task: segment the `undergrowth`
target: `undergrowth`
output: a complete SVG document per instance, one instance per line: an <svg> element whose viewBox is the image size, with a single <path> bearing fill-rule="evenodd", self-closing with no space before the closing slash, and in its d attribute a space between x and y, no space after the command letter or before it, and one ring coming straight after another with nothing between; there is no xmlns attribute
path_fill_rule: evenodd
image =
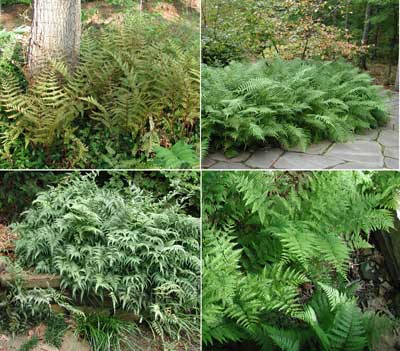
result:
<svg viewBox="0 0 400 351"><path fill-rule="evenodd" d="M379 344L383 335L391 330L394 322L383 314L361 309L357 302L358 284L348 280L347 275L351 261L350 255L357 250L372 247L367 240L371 231L390 229L393 225L393 200L398 201L400 178L396 173L326 172L298 173L228 172L208 172L204 174L203 229L203 326L203 342L207 349L223 349L222 345L232 346L236 343L245 342L258 345L253 349L268 350L302 351L341 350L363 351ZM385 182L385 188L378 186L381 177Z"/></svg>
<svg viewBox="0 0 400 351"><path fill-rule="evenodd" d="M372 78L351 65L343 62L327 62L292 60L287 62L277 59L273 61L260 61L255 64L247 63L233 63L223 68L203 66L202 75L202 129L203 141L218 149L228 150L247 147L256 144L275 144L285 148L297 146L304 150L312 143L324 140L343 142L351 139L354 133L361 133L368 129L384 125L388 118L386 102L380 87L372 85Z"/></svg>
<svg viewBox="0 0 400 351"><path fill-rule="evenodd" d="M78 318L76 321L76 326L75 333L89 342L93 351L106 351L108 350L119 351L127 349L131 350L132 348L128 339L135 333L135 326L127 322L119 320L113 317L94 315L87 315L89 316Z"/></svg>
<svg viewBox="0 0 400 351"><path fill-rule="evenodd" d="M189 22L171 23L157 16L143 15L127 15L122 23L111 24L100 29L90 28L83 34L79 66L71 73L62 62L52 62L28 87L20 82L20 77L11 70L1 72L0 97L1 168L137 168L168 167L163 162L169 159L161 156L155 165L153 159L158 147L164 148L184 157L176 166L195 167L198 163L199 75L199 53L197 28Z"/></svg>

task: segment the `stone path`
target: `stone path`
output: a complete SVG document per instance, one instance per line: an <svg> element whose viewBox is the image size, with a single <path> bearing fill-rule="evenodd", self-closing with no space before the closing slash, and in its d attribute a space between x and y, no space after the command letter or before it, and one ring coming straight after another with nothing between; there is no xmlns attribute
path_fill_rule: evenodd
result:
<svg viewBox="0 0 400 351"><path fill-rule="evenodd" d="M241 153L237 156L229 159L221 152L212 153L206 159L202 161L202 167L210 169L320 169L399 169L399 97L396 93L392 99L392 109L391 118L385 127L369 131L363 135L356 135L353 141L342 143L334 143L326 141L318 144L311 145L304 153L297 147L286 150L267 147L260 149Z"/></svg>

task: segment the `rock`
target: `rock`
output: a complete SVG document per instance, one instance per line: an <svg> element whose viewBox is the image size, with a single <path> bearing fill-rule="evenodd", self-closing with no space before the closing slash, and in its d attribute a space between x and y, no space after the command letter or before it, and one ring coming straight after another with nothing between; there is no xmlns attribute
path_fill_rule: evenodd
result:
<svg viewBox="0 0 400 351"><path fill-rule="evenodd" d="M378 276L376 268L371 265L370 262L362 262L360 265L360 274L363 279L368 280L375 280L379 277Z"/></svg>
<svg viewBox="0 0 400 351"><path fill-rule="evenodd" d="M91 348L87 341L78 338L73 332L69 331L67 331L64 337L63 342L59 351L89 351L92 349Z"/></svg>
<svg viewBox="0 0 400 351"><path fill-rule="evenodd" d="M65 314L66 312L66 310L62 307L56 304L52 304L50 307L53 313L56 314Z"/></svg>
<svg viewBox="0 0 400 351"><path fill-rule="evenodd" d="M216 161L208 157L207 158L201 161L201 164L202 168L209 168L218 162L216 162Z"/></svg>
<svg viewBox="0 0 400 351"><path fill-rule="evenodd" d="M57 289L60 288L61 280L59 276L48 274L35 274L24 272L21 276L23 286L28 289L37 288L53 288ZM14 275L7 273L2 273L0 276L0 287L8 287L10 283L14 282L16 277Z"/></svg>
<svg viewBox="0 0 400 351"><path fill-rule="evenodd" d="M140 321L140 317L136 314L131 312L120 310L118 310L115 314L114 316L119 319L125 321L133 323L136 323Z"/></svg>
<svg viewBox="0 0 400 351"><path fill-rule="evenodd" d="M82 306L77 306L76 308L84 313L85 315L90 314L94 314L102 316L110 316L111 312L110 308L104 307L100 307Z"/></svg>
<svg viewBox="0 0 400 351"><path fill-rule="evenodd" d="M7 270L8 265L8 261L6 257L0 256L0 273L6 272Z"/></svg>
<svg viewBox="0 0 400 351"><path fill-rule="evenodd" d="M400 292L398 293L397 293L393 299L393 307L395 312L398 318L400 315Z"/></svg>

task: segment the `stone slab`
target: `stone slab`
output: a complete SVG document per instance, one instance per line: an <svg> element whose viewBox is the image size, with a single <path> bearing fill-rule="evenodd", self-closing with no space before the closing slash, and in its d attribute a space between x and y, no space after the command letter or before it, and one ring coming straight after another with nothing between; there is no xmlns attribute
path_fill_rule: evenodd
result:
<svg viewBox="0 0 400 351"><path fill-rule="evenodd" d="M307 154L320 155L324 153L329 147L332 143L328 141L324 141L322 142L317 144L313 144L308 147L305 152ZM303 152L299 146L294 147L287 150L290 152L298 152L303 153Z"/></svg>
<svg viewBox="0 0 400 351"><path fill-rule="evenodd" d="M330 150L325 154L326 156L347 161L375 164L383 164L383 158L381 146L376 142L357 140L356 141L339 144L334 144Z"/></svg>
<svg viewBox="0 0 400 351"><path fill-rule="evenodd" d="M276 149L259 150L254 153L245 163L245 165L254 168L265 169L269 169L274 163L284 152L284 151L278 148L274 148Z"/></svg>
<svg viewBox="0 0 400 351"><path fill-rule="evenodd" d="M399 161L398 159L388 158L390 157L385 157L384 162L386 167L390 169L399 169Z"/></svg>
<svg viewBox="0 0 400 351"><path fill-rule="evenodd" d="M369 130L363 134L359 134L355 136L355 140L375 141L377 140L379 132L379 130Z"/></svg>
<svg viewBox="0 0 400 351"><path fill-rule="evenodd" d="M383 163L371 163L351 162L346 162L346 163L336 166L332 169L353 170L351 169L368 170L373 170L380 169L384 168L384 167Z"/></svg>
<svg viewBox="0 0 400 351"><path fill-rule="evenodd" d="M383 130L380 134L378 140L378 142L386 147L395 147L399 145L399 134L394 131Z"/></svg>
<svg viewBox="0 0 400 351"><path fill-rule="evenodd" d="M241 152L240 154L232 158L229 158L229 162L235 162L233 163L243 162L247 160L251 155L249 152Z"/></svg>
<svg viewBox="0 0 400 351"><path fill-rule="evenodd" d="M208 168L211 169L218 169L225 170L231 169L229 170L240 169L250 169L250 167L248 167L245 165L241 163L237 163L221 162L217 162L217 163L210 167Z"/></svg>
<svg viewBox="0 0 400 351"><path fill-rule="evenodd" d="M41 274L25 273L21 273L20 277L22 281L22 285L27 289L40 288L46 289L47 288L53 288L57 289L60 288L61 282L61 277L49 274ZM7 273L0 273L0 287L8 288L9 284L14 282L16 278L14 275Z"/></svg>
<svg viewBox="0 0 400 351"><path fill-rule="evenodd" d="M274 168L279 169L323 169L332 168L343 162L342 160L335 158L318 155L311 155L291 152L287 152L275 163Z"/></svg>
<svg viewBox="0 0 400 351"><path fill-rule="evenodd" d="M223 152L219 151L217 152L211 153L208 155L208 159L209 158L216 161L228 162L229 160L224 154Z"/></svg>
<svg viewBox="0 0 400 351"><path fill-rule="evenodd" d="M399 148L397 147L385 147L384 150L384 156L387 157L393 158L395 159L399 159Z"/></svg>
<svg viewBox="0 0 400 351"><path fill-rule="evenodd" d="M207 158L201 161L201 164L202 168L208 168L212 166L216 163L218 162L209 157L207 157Z"/></svg>

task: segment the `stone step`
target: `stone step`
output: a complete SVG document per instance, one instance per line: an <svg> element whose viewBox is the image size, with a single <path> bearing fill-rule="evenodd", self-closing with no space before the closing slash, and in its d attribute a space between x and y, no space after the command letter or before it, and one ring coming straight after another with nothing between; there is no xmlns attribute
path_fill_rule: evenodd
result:
<svg viewBox="0 0 400 351"><path fill-rule="evenodd" d="M61 278L58 276L47 274L41 274L27 273L25 272L18 276L18 278L22 278L22 286L28 289L39 288L52 288L59 289L61 284ZM0 288L8 288L10 284L14 283L17 279L16 275L8 273L0 273Z"/></svg>

